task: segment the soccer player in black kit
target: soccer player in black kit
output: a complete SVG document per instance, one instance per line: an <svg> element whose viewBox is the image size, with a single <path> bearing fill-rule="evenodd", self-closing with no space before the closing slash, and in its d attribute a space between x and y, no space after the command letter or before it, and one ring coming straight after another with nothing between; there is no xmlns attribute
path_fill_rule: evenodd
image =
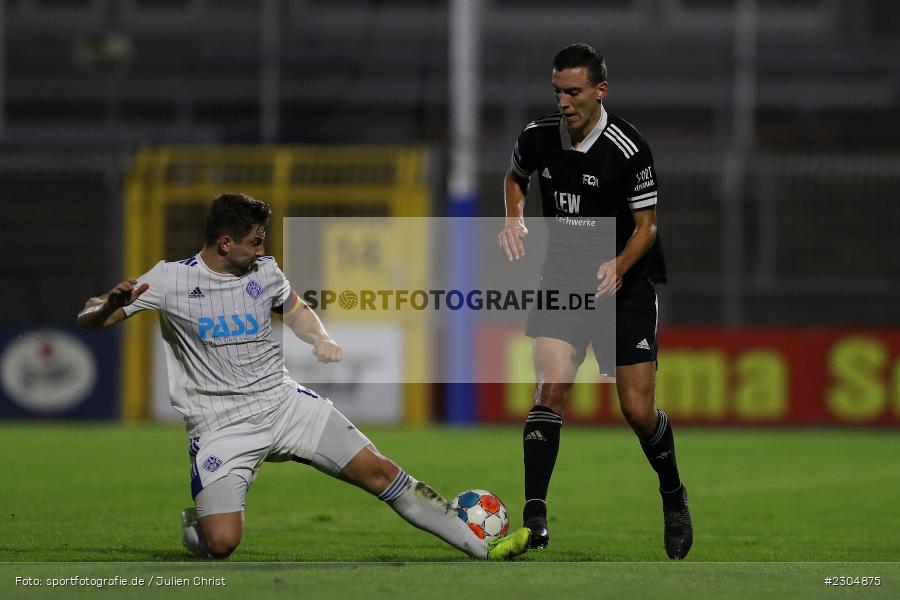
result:
<svg viewBox="0 0 900 600"><path fill-rule="evenodd" d="M544 216L549 228L548 250L541 276L541 290L595 290L597 298L615 300L615 378L622 413L636 434L641 447L658 477L663 509L665 550L670 559L684 559L692 545L693 531L686 490L678 474L672 428L665 413L655 407L657 302L654 284L666 281L666 271L656 225L657 178L649 145L631 124L605 110L602 102L608 91L606 60L587 44L573 44L560 51L553 60L552 84L559 112L529 123L518 139L505 180L506 223L497 240L510 261L524 255L525 228L523 209L531 174L538 171ZM600 356L603 320L590 311L532 310L525 332L532 338L537 383L534 403L524 426L525 502L522 520L531 533L530 547L546 547L549 541L546 496L558 452L563 415L570 396L575 375L591 341L602 373L612 357ZM583 225L599 221L590 217L615 217L615 256L594 255L589 236L600 234Z"/></svg>

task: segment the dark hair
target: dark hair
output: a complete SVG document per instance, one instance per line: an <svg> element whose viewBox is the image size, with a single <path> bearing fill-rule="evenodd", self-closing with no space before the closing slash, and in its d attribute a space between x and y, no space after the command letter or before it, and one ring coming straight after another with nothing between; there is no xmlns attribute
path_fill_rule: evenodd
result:
<svg viewBox="0 0 900 600"><path fill-rule="evenodd" d="M214 199L208 213L206 222L204 240L206 245L213 246L221 235L228 235L239 243L254 227L260 225L267 228L271 217L271 210L268 204L241 193L225 193Z"/></svg>
<svg viewBox="0 0 900 600"><path fill-rule="evenodd" d="M588 80L595 86L607 80L607 67L605 58L589 45L584 43L576 43L568 46L559 51L554 58L553 67L556 71L582 67L587 68Z"/></svg>

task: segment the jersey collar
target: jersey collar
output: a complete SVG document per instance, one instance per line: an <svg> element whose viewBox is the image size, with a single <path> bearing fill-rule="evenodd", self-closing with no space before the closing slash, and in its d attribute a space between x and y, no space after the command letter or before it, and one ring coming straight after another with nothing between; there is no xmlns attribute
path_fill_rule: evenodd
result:
<svg viewBox="0 0 900 600"><path fill-rule="evenodd" d="M202 252L199 252L195 255L198 260L198 265L210 275L217 278L224 279L237 279L238 277L233 274L229 273L224 273L216 271L207 265L201 256Z"/></svg>
<svg viewBox="0 0 900 600"><path fill-rule="evenodd" d="M598 122L577 148L572 148L571 138L565 123L565 118L561 119L559 125L561 142L563 150L571 150L583 153L587 153L598 139L607 125L608 117L607 113L601 103L601 116Z"/></svg>

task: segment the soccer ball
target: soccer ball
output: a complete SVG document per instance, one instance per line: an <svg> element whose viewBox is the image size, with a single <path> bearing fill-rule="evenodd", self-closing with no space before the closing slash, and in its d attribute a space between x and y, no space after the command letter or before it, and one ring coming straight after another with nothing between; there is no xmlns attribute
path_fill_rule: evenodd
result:
<svg viewBox="0 0 900 600"><path fill-rule="evenodd" d="M475 489L463 492L456 496L450 503L451 508L456 511L459 518L468 525L471 530L481 539L491 539L503 536L507 534L509 527L508 511L502 502L497 496L486 490Z"/></svg>

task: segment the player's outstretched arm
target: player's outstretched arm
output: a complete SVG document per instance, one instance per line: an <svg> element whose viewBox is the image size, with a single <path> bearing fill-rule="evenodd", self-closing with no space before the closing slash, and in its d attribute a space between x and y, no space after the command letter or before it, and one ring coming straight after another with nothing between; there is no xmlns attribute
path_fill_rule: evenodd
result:
<svg viewBox="0 0 900 600"><path fill-rule="evenodd" d="M137 279L130 279L119 283L107 294L87 300L84 307L79 313L77 319L78 326L85 329L100 329L112 326L125 319L126 315L122 307L132 304L138 297L149 289L149 284L145 283L136 288Z"/></svg>
<svg viewBox="0 0 900 600"><path fill-rule="evenodd" d="M318 316L308 305L302 303L297 309L284 316L284 321L296 336L303 341L313 346L313 354L319 362L327 363L340 361L342 357L342 349L327 332Z"/></svg>
<svg viewBox="0 0 900 600"><path fill-rule="evenodd" d="M510 261L518 259L525 254L524 237L529 233L524 223L524 207L529 181L518 176L510 170L506 175L504 181L504 194L506 210L506 220L504 228L498 235L498 244Z"/></svg>

